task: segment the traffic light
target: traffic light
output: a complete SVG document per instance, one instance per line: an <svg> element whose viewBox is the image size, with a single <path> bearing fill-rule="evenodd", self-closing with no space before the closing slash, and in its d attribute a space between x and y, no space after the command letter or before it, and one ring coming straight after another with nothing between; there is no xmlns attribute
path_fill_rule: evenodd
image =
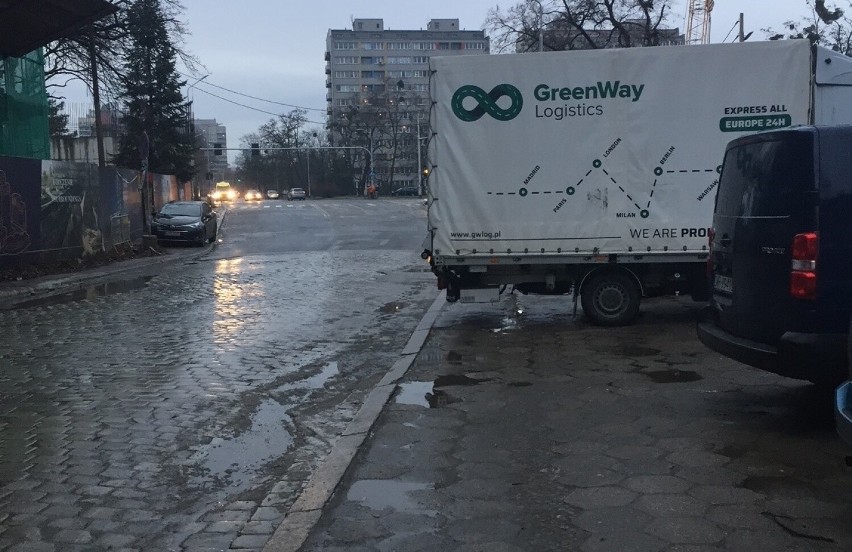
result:
<svg viewBox="0 0 852 552"><path fill-rule="evenodd" d="M258 157L260 156L260 152L259 143L252 143L251 146L251 156L254 157Z"/></svg>
<svg viewBox="0 0 852 552"><path fill-rule="evenodd" d="M213 155L218 156L222 155L222 144L220 143L214 143L213 146Z"/></svg>

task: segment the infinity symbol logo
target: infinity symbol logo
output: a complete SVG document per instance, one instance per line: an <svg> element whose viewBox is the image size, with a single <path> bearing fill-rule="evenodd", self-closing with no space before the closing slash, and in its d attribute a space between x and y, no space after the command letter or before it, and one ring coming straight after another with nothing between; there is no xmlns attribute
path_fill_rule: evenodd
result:
<svg viewBox="0 0 852 552"><path fill-rule="evenodd" d="M478 120L486 113L495 119L501 121L508 121L514 118L521 112L523 105L523 98L521 93L516 87L509 84L499 84L487 93L482 88L472 85L463 86L456 91L452 99L452 109L455 115L460 119L467 122L472 122ZM503 109L497 105L497 101L504 96L508 96L512 102L508 109ZM472 110L465 109L462 102L469 97L475 99L478 105Z"/></svg>

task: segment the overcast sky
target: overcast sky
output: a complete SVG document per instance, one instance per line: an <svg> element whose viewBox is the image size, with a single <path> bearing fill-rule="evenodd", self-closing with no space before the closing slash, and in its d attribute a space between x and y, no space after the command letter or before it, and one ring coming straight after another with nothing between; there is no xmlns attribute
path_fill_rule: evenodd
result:
<svg viewBox="0 0 852 552"><path fill-rule="evenodd" d="M518 2L495 0L359 0L355 2L340 0L283 1L257 0L182 0L186 8L184 19L190 32L185 38L187 48L197 56L205 66L198 76L209 75L185 93L193 100L195 118L216 119L227 127L229 147L239 147L241 138L271 118L270 114L245 108L215 97L211 94L270 113L288 112L291 108L234 94L211 85L216 85L247 95L308 108L308 119L322 125L325 108L325 39L329 29L351 29L351 18L384 18L385 29L423 29L431 18L458 18L462 29L482 29L489 9L498 6L505 9ZM752 40L765 38L761 29L768 27L779 29L786 20L801 18L809 12L804 0L717 0L712 15L712 42L731 41L737 34L732 29L743 11L746 32L755 31ZM686 0L676 0L669 26L685 29Z"/></svg>

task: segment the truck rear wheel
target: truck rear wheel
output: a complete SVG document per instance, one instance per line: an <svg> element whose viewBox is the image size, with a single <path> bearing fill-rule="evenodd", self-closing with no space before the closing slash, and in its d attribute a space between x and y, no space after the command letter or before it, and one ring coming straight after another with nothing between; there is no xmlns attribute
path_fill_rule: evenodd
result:
<svg viewBox="0 0 852 552"><path fill-rule="evenodd" d="M581 302L584 313L593 323L603 326L618 326L630 324L637 318L639 312L640 292L638 285L628 274L612 272L594 276L584 284L581 290Z"/></svg>

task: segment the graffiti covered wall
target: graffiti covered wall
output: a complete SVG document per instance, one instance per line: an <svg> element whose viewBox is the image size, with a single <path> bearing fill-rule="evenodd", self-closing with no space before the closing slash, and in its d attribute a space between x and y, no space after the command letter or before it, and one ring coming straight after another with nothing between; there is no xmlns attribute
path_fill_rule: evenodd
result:
<svg viewBox="0 0 852 552"><path fill-rule="evenodd" d="M140 240L143 234L143 224L140 188L141 176L138 171L108 167L101 169L92 164L7 157L0 156L0 267L26 261L34 257L64 259L96 254L119 244ZM156 209L169 200L188 198L185 185L179 185L175 177L150 174Z"/></svg>

